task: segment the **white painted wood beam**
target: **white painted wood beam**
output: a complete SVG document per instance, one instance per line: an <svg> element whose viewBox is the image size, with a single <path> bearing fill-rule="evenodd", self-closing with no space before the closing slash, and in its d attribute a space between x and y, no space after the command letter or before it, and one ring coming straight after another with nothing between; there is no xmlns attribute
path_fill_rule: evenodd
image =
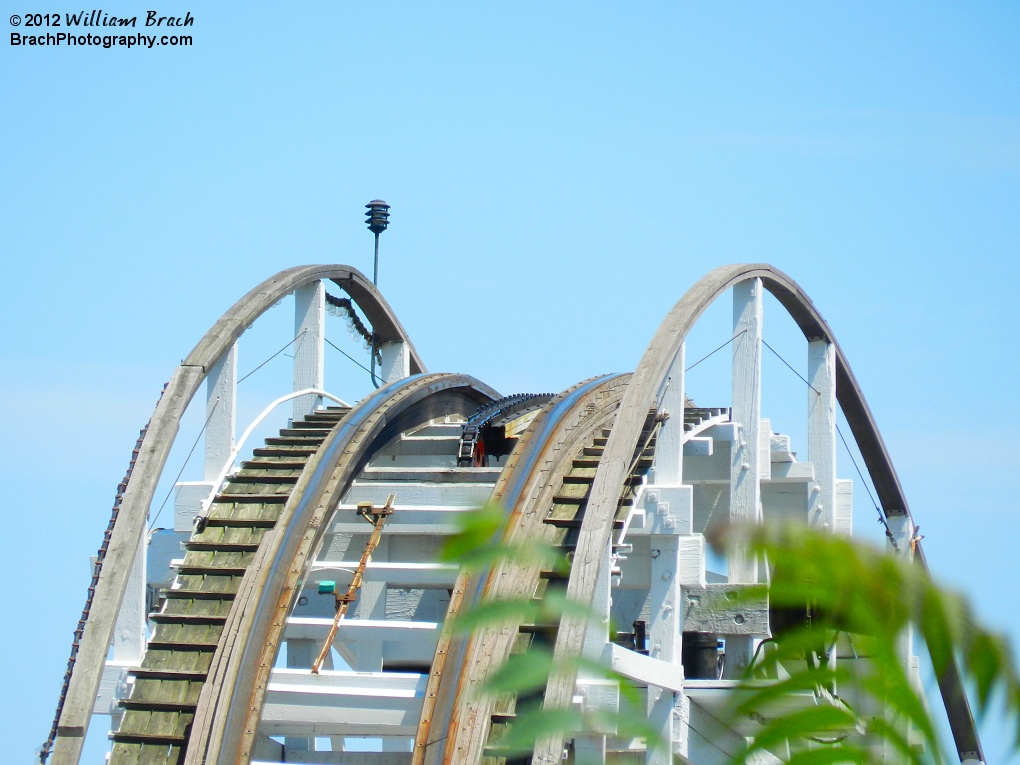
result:
<svg viewBox="0 0 1020 765"><path fill-rule="evenodd" d="M627 649L611 642L605 646L603 660L612 670L637 683L673 692L681 692L684 686L684 675L681 665L661 661Z"/></svg>
<svg viewBox="0 0 1020 765"><path fill-rule="evenodd" d="M380 381L384 384L391 383L410 376L410 353L408 345L402 342L379 344L379 351L381 360L380 367Z"/></svg>
<svg viewBox="0 0 1020 765"><path fill-rule="evenodd" d="M431 563L414 563L375 561L369 561L364 573L364 581L385 581L391 586L415 588L449 588L454 585L460 568L455 564ZM314 563L311 570L313 575L309 584L322 580L335 580L347 576L358 567L358 561L335 561L321 560Z"/></svg>
<svg viewBox="0 0 1020 765"><path fill-rule="evenodd" d="M835 347L825 339L813 339L808 342L808 434L808 459L814 467L815 482L809 497L808 522L814 527L832 531L836 531L836 368Z"/></svg>
<svg viewBox="0 0 1020 765"><path fill-rule="evenodd" d="M139 666L146 650L147 630L146 588L147 537L144 533L140 539L117 618L112 645L112 658L115 663Z"/></svg>
<svg viewBox="0 0 1020 765"><path fill-rule="evenodd" d="M237 345L235 342L227 352L210 368L206 381L206 417L207 421L205 437L204 476L205 481L214 481L219 475L225 463L230 457L235 444L236 414L237 354Z"/></svg>
<svg viewBox="0 0 1020 765"><path fill-rule="evenodd" d="M734 524L759 523L761 519L761 509L759 432L761 412L761 358L763 311L763 290L761 280L756 278L737 283L733 288L733 315L732 420L740 426L738 436L731 449L730 478L730 522ZM734 583L753 583L757 581L757 562L740 549L731 551L729 559L729 582Z"/></svg>
<svg viewBox="0 0 1020 765"><path fill-rule="evenodd" d="M761 523L762 517L761 494L761 366L763 311L763 286L759 278L738 282L733 289L732 420L739 426L737 437L730 448L730 507L729 520L731 524ZM728 579L730 583L755 583L758 579L758 560L743 548L736 546L728 552ZM726 640L725 676L740 677L751 658L753 650L752 638L729 635Z"/></svg>
<svg viewBox="0 0 1020 765"><path fill-rule="evenodd" d="M657 516L650 539L650 574L648 642L649 656L633 655L654 662L660 675L672 673L679 676L682 688L681 641L683 626L681 603L681 589L677 578L681 567L679 533L665 533L676 529L666 529ZM646 765L672 765L672 744L680 733L674 728L674 689L663 689L661 680L653 680L647 691L647 711L649 725L660 734L662 745L647 748L645 759Z"/></svg>
<svg viewBox="0 0 1020 765"><path fill-rule="evenodd" d="M298 752L288 753L285 761L282 757L253 759L250 765L281 765L285 762L289 765L297 764L314 765L407 765L408 760L407 753L346 751L336 750L332 751Z"/></svg>
<svg viewBox="0 0 1020 765"><path fill-rule="evenodd" d="M323 671L316 675L300 670L274 669L270 677L260 728L265 735L306 736L412 736L416 733L427 676L412 673Z"/></svg>
<svg viewBox="0 0 1020 765"><path fill-rule="evenodd" d="M435 622L402 621L370 619L344 619L339 622L338 639L373 640L399 642L416 642L435 643L438 638L439 624ZM333 623L333 619L306 617L289 617L286 622L285 635L288 641L299 640L320 641L325 638Z"/></svg>
<svg viewBox="0 0 1020 765"><path fill-rule="evenodd" d="M682 344L667 375L665 387L659 398L659 413L668 413L669 417L662 425L656 440L654 463L654 484L662 486L679 486L682 482L684 431L685 377L684 373L686 345Z"/></svg>
<svg viewBox="0 0 1020 765"><path fill-rule="evenodd" d="M299 391L308 388L324 389L324 348L325 290L321 281L316 281L295 290L295 317L294 370L293 374L294 390ZM294 399L293 410L293 419L297 420L312 412L321 400L319 396L309 394Z"/></svg>
<svg viewBox="0 0 1020 765"><path fill-rule="evenodd" d="M285 636L286 642L286 667L292 669L302 669L310 672L313 660L313 652L317 652L317 648L311 639L301 639ZM314 750L314 739L307 736L287 736L284 741L284 754L297 751L309 751Z"/></svg>
<svg viewBox="0 0 1020 765"><path fill-rule="evenodd" d="M887 516L887 521L892 537L887 543L893 553L907 562L911 562L913 558L912 541L917 529L908 514ZM914 657L914 627L909 621L897 638L896 645L897 656L905 673L909 677ZM885 714L887 721L898 729L903 736L909 739L911 724L887 705ZM894 762L899 755L886 739L883 744L884 748L884 761Z"/></svg>

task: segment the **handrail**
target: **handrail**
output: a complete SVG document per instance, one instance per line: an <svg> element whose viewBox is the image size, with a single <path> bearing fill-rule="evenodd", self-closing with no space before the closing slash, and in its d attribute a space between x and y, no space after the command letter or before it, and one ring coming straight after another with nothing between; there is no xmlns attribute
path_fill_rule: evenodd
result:
<svg viewBox="0 0 1020 765"><path fill-rule="evenodd" d="M246 441L257 427L281 404L298 397L311 394L317 395L321 398L327 398L342 406L350 408L350 404L335 396L323 390L316 388L307 388L302 390L293 392L280 397L267 406L248 426L236 443L217 478L213 483L210 492L200 505L199 516L205 516L228 475L232 473L232 468Z"/></svg>

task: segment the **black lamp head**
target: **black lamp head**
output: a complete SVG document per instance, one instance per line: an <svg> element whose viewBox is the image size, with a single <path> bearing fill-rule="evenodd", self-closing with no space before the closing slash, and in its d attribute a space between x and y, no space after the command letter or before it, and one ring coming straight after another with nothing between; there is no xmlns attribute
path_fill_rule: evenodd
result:
<svg viewBox="0 0 1020 765"><path fill-rule="evenodd" d="M389 211L390 206L382 200L373 200L367 204L366 221L368 229L375 234L381 234L388 226Z"/></svg>

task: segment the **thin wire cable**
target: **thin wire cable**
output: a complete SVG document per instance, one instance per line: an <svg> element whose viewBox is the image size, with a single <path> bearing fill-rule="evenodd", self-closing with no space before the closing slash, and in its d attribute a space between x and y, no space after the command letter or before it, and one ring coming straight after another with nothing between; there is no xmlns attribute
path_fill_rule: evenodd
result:
<svg viewBox="0 0 1020 765"><path fill-rule="evenodd" d="M308 330L302 329L303 330L289 342L267 359L245 375L238 380L236 384L239 384L252 375L275 358L292 345Z"/></svg>
<svg viewBox="0 0 1020 765"><path fill-rule="evenodd" d="M745 329L732 337L727 341L693 364L685 369L685 372L688 372L734 341L749 330Z"/></svg>
<svg viewBox="0 0 1020 765"><path fill-rule="evenodd" d="M857 473L878 515L878 522L884 526L886 533L894 549L898 552L899 548L889 526L884 514L872 492L868 482L865 478L852 452L842 431L837 423L836 430ZM762 339L762 343L792 372L803 382L816 393L821 395L819 391L813 386L801 375L776 351Z"/></svg>
<svg viewBox="0 0 1020 765"><path fill-rule="evenodd" d="M813 391L820 396L821 392L816 388L793 367L776 351L762 338L762 343L792 372Z"/></svg>
<svg viewBox="0 0 1020 765"><path fill-rule="evenodd" d="M371 370L370 370L348 354L337 346L327 338L324 338L326 343L327 343L332 347L339 352L353 363L365 371L371 374Z"/></svg>
<svg viewBox="0 0 1020 765"><path fill-rule="evenodd" d="M209 414L187 456L179 472L173 482L149 527L148 532L152 531L169 498L180 479L186 467L210 421L216 409L220 403L220 399L218 396Z"/></svg>
<svg viewBox="0 0 1020 765"><path fill-rule="evenodd" d="M868 484L865 480L862 472L841 430L837 424L836 430L852 463L878 514L878 522L884 526L886 535L890 541L895 551L899 553L899 547L885 517Z"/></svg>

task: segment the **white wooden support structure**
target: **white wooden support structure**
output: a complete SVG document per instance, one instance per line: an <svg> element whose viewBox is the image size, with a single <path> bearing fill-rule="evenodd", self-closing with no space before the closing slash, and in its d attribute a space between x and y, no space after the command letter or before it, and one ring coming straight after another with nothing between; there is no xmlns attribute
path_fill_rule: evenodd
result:
<svg viewBox="0 0 1020 765"><path fill-rule="evenodd" d="M147 535L143 535L134 559L124 595L115 625L110 657L105 663L99 689L94 708L94 714L113 715L115 725L123 711L116 703L127 696L128 670L140 666L146 647L147 634L146 581Z"/></svg>
<svg viewBox="0 0 1020 765"><path fill-rule="evenodd" d="M912 563L913 555L913 541L917 528L908 514L887 515L887 523L892 536L887 543L893 553L902 559L906 563ZM905 675L909 678L912 672L914 653L913 645L914 631L913 626L909 621L898 637L896 647L897 657ZM887 705L886 716L887 722L895 726L908 741L911 736L911 725L909 721L891 713ZM884 745L883 761L895 762L900 755L886 738Z"/></svg>
<svg viewBox="0 0 1020 765"><path fill-rule="evenodd" d="M287 637L286 642L286 668L291 669L302 669L310 671L317 646L313 640L309 639ZM284 744L286 751L314 751L314 740L307 736L285 736Z"/></svg>
<svg viewBox="0 0 1020 765"><path fill-rule="evenodd" d="M206 419L204 473L204 481L212 481L216 479L225 463L230 457L235 444L236 422L237 352L237 344L235 343L211 368L206 379Z"/></svg>
<svg viewBox="0 0 1020 765"><path fill-rule="evenodd" d="M611 613L611 592L612 570L615 562L612 553L611 545L607 545L603 553L582 652L586 659L599 662L610 643L609 629ZM578 689L585 712L598 710L613 712L619 712L619 687L613 683L606 684L605 680L582 676L578 677ZM616 731L588 730L574 738L575 762L579 765L600 765L605 762L607 747L606 734Z"/></svg>
<svg viewBox="0 0 1020 765"><path fill-rule="evenodd" d="M323 670L316 676L305 670L273 669L269 683L260 727L267 735L300 736L414 736L427 677L419 674L387 672L358 672Z"/></svg>
<svg viewBox="0 0 1020 765"><path fill-rule="evenodd" d="M314 281L294 291L295 305L295 319L294 328L296 339L294 346L294 390L299 391L308 388L324 389L324 349L325 289L321 281ZM321 400L319 396L309 394L295 399L293 407L293 419L297 420L312 412Z"/></svg>
<svg viewBox="0 0 1020 765"><path fill-rule="evenodd" d="M675 523L667 526L666 521L671 520L671 516L656 516L653 522L651 537L648 640L649 658L659 663L676 667L682 678L681 657L682 624L681 591L678 575L681 566L679 536ZM660 679L647 688L647 712L649 725L660 734L661 746L647 748L645 760L648 765L672 765L672 745L680 732L674 729L674 711L678 698L676 691L662 686ZM686 512L694 513L691 506Z"/></svg>
<svg viewBox="0 0 1020 765"><path fill-rule="evenodd" d="M815 482L810 491L808 502L808 523L815 528L836 531L837 500L836 495L836 363L834 346L823 338L811 339L808 344L808 433L808 461L814 465Z"/></svg>
<svg viewBox="0 0 1020 765"><path fill-rule="evenodd" d="M673 361L658 403L659 413L669 415L662 424L657 436L653 467L646 497L646 508L652 515L652 533L660 533L690 535L693 527L693 500L690 486L683 485L683 459L685 448L684 411L685 403L685 347L683 343Z"/></svg>
<svg viewBox="0 0 1020 765"><path fill-rule="evenodd" d="M403 342L386 342L379 345L379 351L381 360L380 369L380 383L387 384L408 377L410 373L410 350L407 344Z"/></svg>
<svg viewBox="0 0 1020 765"><path fill-rule="evenodd" d="M763 311L763 286L759 278L738 282L733 288L732 421L738 425L737 440L732 444L730 459L730 524L760 523L762 519L760 478L761 474L760 424L761 412L761 362ZM753 650L751 638L731 636L726 641L725 677L740 677L750 660ZM750 584L758 581L758 561L743 549L736 547L730 551L728 562L729 583Z"/></svg>

